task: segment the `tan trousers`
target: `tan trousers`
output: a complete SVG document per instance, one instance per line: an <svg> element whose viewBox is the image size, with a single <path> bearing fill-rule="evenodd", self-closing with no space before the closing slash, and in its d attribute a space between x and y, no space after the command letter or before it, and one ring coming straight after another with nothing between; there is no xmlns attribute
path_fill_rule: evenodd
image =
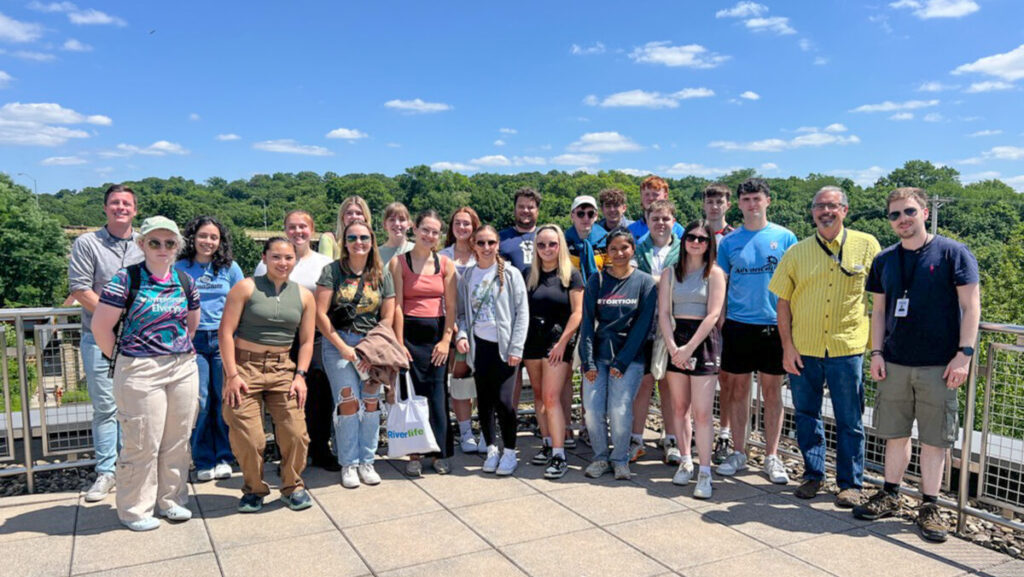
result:
<svg viewBox="0 0 1024 577"><path fill-rule="evenodd" d="M263 424L263 404L267 407L275 427L275 438L281 452L281 494L288 495L304 485L300 476L306 465L309 439L303 410L299 408L297 398L288 398L288 392L294 377L295 365L288 357L288 353L252 353L236 349L236 362L240 377L248 385L249 393L243 394L240 406L236 408L224 404L222 413L229 428L230 445L243 473L244 483L243 492L264 496L270 493L269 487L263 480L263 455L267 444Z"/></svg>
<svg viewBox="0 0 1024 577"><path fill-rule="evenodd" d="M123 444L116 466L116 504L119 518L126 523L153 516L155 506L164 511L174 506L187 504L187 478L190 462L190 436L198 408L198 373L194 353L153 357L118 357L113 380L113 392L117 408L117 418L122 428Z"/></svg>

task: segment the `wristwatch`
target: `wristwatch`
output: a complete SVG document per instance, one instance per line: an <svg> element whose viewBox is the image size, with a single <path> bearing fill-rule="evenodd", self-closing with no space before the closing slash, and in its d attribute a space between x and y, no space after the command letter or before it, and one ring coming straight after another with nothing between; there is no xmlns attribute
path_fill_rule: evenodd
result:
<svg viewBox="0 0 1024 577"><path fill-rule="evenodd" d="M297 369L295 372L296 375L301 376L305 379L308 375L308 370Z"/></svg>
<svg viewBox="0 0 1024 577"><path fill-rule="evenodd" d="M959 347L958 351L962 353L966 356L968 357L972 357L973 356L975 351L973 347L967 346L961 346L963 347Z"/></svg>

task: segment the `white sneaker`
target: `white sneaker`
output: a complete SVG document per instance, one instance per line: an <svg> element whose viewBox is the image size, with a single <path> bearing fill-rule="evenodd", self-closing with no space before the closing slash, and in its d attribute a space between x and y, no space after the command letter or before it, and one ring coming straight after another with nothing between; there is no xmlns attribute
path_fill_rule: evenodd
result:
<svg viewBox="0 0 1024 577"><path fill-rule="evenodd" d="M377 485L381 483L381 478L375 470L373 463L360 463L357 469L359 480L367 485Z"/></svg>
<svg viewBox="0 0 1024 577"><path fill-rule="evenodd" d="M487 448L487 456L482 467L482 471L485 473L493 473L497 470L501 454L497 446L492 445Z"/></svg>
<svg viewBox="0 0 1024 577"><path fill-rule="evenodd" d="M232 468L230 464L226 463L220 463L216 465L213 471L213 475L215 479L230 479L232 475Z"/></svg>
<svg viewBox="0 0 1024 577"><path fill-rule="evenodd" d="M709 499L712 495L712 478L710 472L699 472L696 486L693 493L693 498L704 499Z"/></svg>
<svg viewBox="0 0 1024 577"><path fill-rule="evenodd" d="M678 447L678 445L675 439L665 439L663 444L664 450L664 461L666 465L678 465L682 463L682 455Z"/></svg>
<svg viewBox="0 0 1024 577"><path fill-rule="evenodd" d="M513 450L511 451L505 451L500 458L500 462L495 473L500 476L509 476L514 472L518 465L517 452Z"/></svg>
<svg viewBox="0 0 1024 577"><path fill-rule="evenodd" d="M94 483L86 493L83 499L87 502L97 502L103 500L115 486L116 482L114 474L110 473L100 473L97 477Z"/></svg>
<svg viewBox="0 0 1024 577"><path fill-rule="evenodd" d="M727 476L732 476L739 472L747 469L747 459L746 455L737 451L731 454L721 465L719 465L717 470L720 475Z"/></svg>
<svg viewBox="0 0 1024 577"><path fill-rule="evenodd" d="M613 468L614 470L614 478L617 480L629 480L631 477L631 472L628 463L621 464L614 464Z"/></svg>
<svg viewBox="0 0 1024 577"><path fill-rule="evenodd" d="M477 447L478 447L477 451L482 454L488 454L488 446L486 442L482 433L477 437Z"/></svg>
<svg viewBox="0 0 1024 577"><path fill-rule="evenodd" d="M782 460L776 455L768 455L765 460L763 471L772 483L786 485L790 480Z"/></svg>
<svg viewBox="0 0 1024 577"><path fill-rule="evenodd" d="M606 461L598 460L590 463L586 468L584 472L585 476L589 478L598 478L609 471L611 468L610 464Z"/></svg>
<svg viewBox="0 0 1024 577"><path fill-rule="evenodd" d="M679 465L672 479L672 484L684 486L689 484L692 478L694 471L694 466L692 461L682 461Z"/></svg>
<svg viewBox="0 0 1024 577"><path fill-rule="evenodd" d="M180 522L189 521L192 517L192 512L188 508L174 504L169 509L158 511L158 515L166 518L171 521Z"/></svg>
<svg viewBox="0 0 1024 577"><path fill-rule="evenodd" d="M479 446L476 438L471 433L462 437L460 443L461 450L465 453L475 453L479 452Z"/></svg>
<svg viewBox="0 0 1024 577"><path fill-rule="evenodd" d="M201 469L196 471L196 479L201 482L208 482L214 480L216 477L216 468L212 468L210 469Z"/></svg>
<svg viewBox="0 0 1024 577"><path fill-rule="evenodd" d="M360 486L359 476L357 471L358 467L357 465L345 465L342 470L341 477L341 483L344 488L356 488Z"/></svg>

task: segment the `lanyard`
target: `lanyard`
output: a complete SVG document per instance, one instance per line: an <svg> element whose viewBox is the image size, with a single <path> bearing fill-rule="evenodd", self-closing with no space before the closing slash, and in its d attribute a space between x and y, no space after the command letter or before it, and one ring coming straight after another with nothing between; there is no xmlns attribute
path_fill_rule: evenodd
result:
<svg viewBox="0 0 1024 577"><path fill-rule="evenodd" d="M914 278L918 267L917 265L921 254L934 237L928 239L920 248L913 251L908 251L900 244L898 249L899 253L899 257L897 260L899 268L901 284L901 293L903 298L906 298L910 288L912 288ZM907 254L913 254L917 257L915 260L914 265L909 267L909 276L907 276L904 264L904 259Z"/></svg>
<svg viewBox="0 0 1024 577"><path fill-rule="evenodd" d="M815 233L815 239L819 246L828 256L828 257L838 265L840 271L846 276L851 277L855 275L855 273L849 271L844 268L842 262L844 249L848 231L844 228L839 250L838 256L831 251L822 241L819 235Z"/></svg>

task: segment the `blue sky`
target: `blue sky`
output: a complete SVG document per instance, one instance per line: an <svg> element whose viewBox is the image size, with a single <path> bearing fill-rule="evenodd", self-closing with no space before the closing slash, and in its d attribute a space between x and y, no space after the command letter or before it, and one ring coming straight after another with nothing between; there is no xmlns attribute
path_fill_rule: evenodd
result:
<svg viewBox="0 0 1024 577"><path fill-rule="evenodd" d="M953 0L701 2L275 2L60 2L1 0L0 9L0 171L31 174L41 193L151 176L247 178L256 173L311 171L399 173L417 163L469 173L588 169L711 177L750 166L767 176L837 174L866 185L912 158L957 167L966 182L996 177L1024 191L1024 4L1018 0Z"/></svg>

